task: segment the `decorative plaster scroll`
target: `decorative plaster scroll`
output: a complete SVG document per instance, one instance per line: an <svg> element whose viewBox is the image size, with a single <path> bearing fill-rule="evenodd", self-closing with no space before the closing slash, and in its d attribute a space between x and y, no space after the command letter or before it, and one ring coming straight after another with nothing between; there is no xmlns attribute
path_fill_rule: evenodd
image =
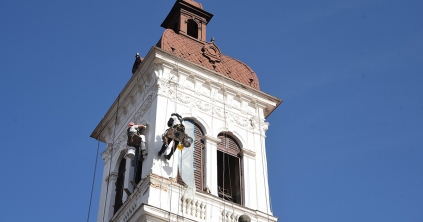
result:
<svg viewBox="0 0 423 222"><path fill-rule="evenodd" d="M209 112L211 109L212 107L213 106L208 103L206 103L198 99L196 99L195 102L196 106L201 110L207 112Z"/></svg>
<svg viewBox="0 0 423 222"><path fill-rule="evenodd" d="M167 96L169 88L169 84L168 84L163 80L160 79L157 83L157 90L158 94L163 96Z"/></svg>
<svg viewBox="0 0 423 222"><path fill-rule="evenodd" d="M225 115L223 109L219 107L215 107L214 109L214 113L212 113L221 118L225 118ZM226 113L228 113L227 110Z"/></svg>
<svg viewBox="0 0 423 222"><path fill-rule="evenodd" d="M248 126L249 122L246 118L241 117L237 115L233 115L232 113L232 116L236 124L238 124L240 126L244 127Z"/></svg>
<svg viewBox="0 0 423 222"><path fill-rule="evenodd" d="M266 132L267 131L270 124L269 122L264 122L260 125L262 125L262 130Z"/></svg>
<svg viewBox="0 0 423 222"><path fill-rule="evenodd" d="M251 117L250 120L250 125L253 129L257 127L258 123L258 121L257 117Z"/></svg>
<svg viewBox="0 0 423 222"><path fill-rule="evenodd" d="M151 88L154 84L156 81L156 75L153 75L153 72L149 73L145 73L145 76L141 76L140 78L142 79L145 84L144 83L145 88ZM154 73L156 73L156 70L154 70Z"/></svg>
<svg viewBox="0 0 423 222"><path fill-rule="evenodd" d="M150 91L144 100L142 105L140 109L142 111L140 112L145 112L150 106L153 100L153 98L155 94L155 92L154 91Z"/></svg>
<svg viewBox="0 0 423 222"><path fill-rule="evenodd" d="M187 104L191 103L192 97L181 93L178 93L177 96L178 101L183 102L181 103Z"/></svg>
<svg viewBox="0 0 423 222"><path fill-rule="evenodd" d="M108 143L108 144L104 152L101 153L102 159L105 161L109 160L111 156L111 149L112 143Z"/></svg>

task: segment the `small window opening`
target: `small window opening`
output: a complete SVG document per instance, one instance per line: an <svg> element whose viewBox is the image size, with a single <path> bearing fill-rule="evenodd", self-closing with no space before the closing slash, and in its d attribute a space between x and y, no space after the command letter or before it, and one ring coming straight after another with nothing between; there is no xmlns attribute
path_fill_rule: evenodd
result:
<svg viewBox="0 0 423 222"><path fill-rule="evenodd" d="M187 29L187 34L192 37L198 39L198 25L194 20L190 19L188 20Z"/></svg>
<svg viewBox="0 0 423 222"><path fill-rule="evenodd" d="M232 202L239 204L241 204L241 191L240 158L229 155L220 151L217 151L218 180L218 193L219 197Z"/></svg>
<svg viewBox="0 0 423 222"><path fill-rule="evenodd" d="M136 149L136 157L132 161L132 165L134 168L134 181L137 185L141 180L142 170L143 160L143 159L142 155L139 155L140 151L140 149L138 146Z"/></svg>
<svg viewBox="0 0 423 222"><path fill-rule="evenodd" d="M122 198L123 198L124 179L125 175L126 159L124 158L122 158L118 170L118 174L117 179L115 183L115 190L116 192L114 204L114 214L116 213L123 204Z"/></svg>
<svg viewBox="0 0 423 222"><path fill-rule="evenodd" d="M218 137L221 141L217 147L217 153L218 193L219 197L232 202L242 205L243 203L242 171L242 167L241 162L242 158L240 154L241 150L239 145L233 137L229 135L224 133L219 133Z"/></svg>

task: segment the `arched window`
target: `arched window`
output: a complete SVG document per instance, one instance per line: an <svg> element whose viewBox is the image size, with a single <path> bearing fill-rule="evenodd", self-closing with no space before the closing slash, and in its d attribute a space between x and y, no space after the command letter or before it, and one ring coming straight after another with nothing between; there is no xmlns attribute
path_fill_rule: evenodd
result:
<svg viewBox="0 0 423 222"><path fill-rule="evenodd" d="M194 125L194 134L195 138L193 138L194 140L194 164L193 162L194 168L194 174L196 189L198 191L203 191L204 187L203 185L204 177L204 142L202 138L204 134L200 126L194 122L189 120L188 121ZM178 173L178 183L182 185L184 185L184 184Z"/></svg>
<svg viewBox="0 0 423 222"><path fill-rule="evenodd" d="M123 204L122 198L123 198L124 185L126 160L125 158L122 158L118 169L118 175L115 184L115 192L114 213L115 214Z"/></svg>
<svg viewBox="0 0 423 222"><path fill-rule="evenodd" d="M228 134L220 133L218 137L221 141L217 147L217 161L218 183L218 193L219 197L224 199L238 204L242 204L242 175L241 162L240 147L234 138Z"/></svg>
<svg viewBox="0 0 423 222"><path fill-rule="evenodd" d="M132 165L134 168L134 177L135 184L133 184L134 187L136 187L135 183L136 184L138 184L141 180L142 168L143 162L143 158L141 154L140 156L140 149L138 146L136 149L136 157L132 161Z"/></svg>
<svg viewBox="0 0 423 222"><path fill-rule="evenodd" d="M187 34L192 37L198 39L198 25L194 20L190 19L189 19L187 23Z"/></svg>

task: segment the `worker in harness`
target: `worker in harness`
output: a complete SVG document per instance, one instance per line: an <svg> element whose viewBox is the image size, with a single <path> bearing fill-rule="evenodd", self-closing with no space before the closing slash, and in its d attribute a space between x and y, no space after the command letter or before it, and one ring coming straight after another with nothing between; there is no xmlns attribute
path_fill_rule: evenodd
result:
<svg viewBox="0 0 423 222"><path fill-rule="evenodd" d="M128 136L127 144L128 146L133 147L137 149L137 153L140 149L142 155L146 157L147 153L145 145L145 136L140 134L140 130L146 128L146 125L141 124L135 125L134 122L130 122L128 125L127 132L127 138ZM141 158L138 158L138 160L141 160Z"/></svg>
<svg viewBox="0 0 423 222"><path fill-rule="evenodd" d="M182 125L183 120L181 116L180 115L176 113L172 113L170 119L169 119L167 124L169 128L166 131L162 136L163 144L158 154L160 156L167 150L168 146L171 142L173 140L174 142L170 152L168 155L164 155L164 157L168 160L170 159L176 149L176 148L179 143L178 138L180 138L186 135L185 132L185 128L183 124Z"/></svg>

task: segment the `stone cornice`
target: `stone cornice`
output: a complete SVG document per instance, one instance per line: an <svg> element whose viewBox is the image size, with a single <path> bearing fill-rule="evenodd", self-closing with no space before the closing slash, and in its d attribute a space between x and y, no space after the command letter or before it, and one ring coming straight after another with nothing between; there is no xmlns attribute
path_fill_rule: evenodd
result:
<svg viewBox="0 0 423 222"><path fill-rule="evenodd" d="M246 148L242 149L242 155L248 156L251 157L255 157L256 156L256 152L255 152L251 150L245 149Z"/></svg>
<svg viewBox="0 0 423 222"><path fill-rule="evenodd" d="M207 141L205 142L212 142L217 144L221 142L221 139L208 135L204 135L203 138L205 140Z"/></svg>

